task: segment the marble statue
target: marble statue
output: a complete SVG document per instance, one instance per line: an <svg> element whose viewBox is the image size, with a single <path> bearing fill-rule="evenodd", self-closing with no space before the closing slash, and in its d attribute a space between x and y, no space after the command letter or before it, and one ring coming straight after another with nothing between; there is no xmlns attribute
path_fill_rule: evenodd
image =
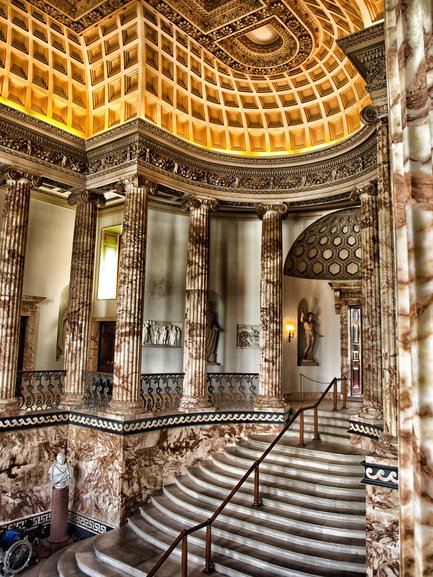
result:
<svg viewBox="0 0 433 577"><path fill-rule="evenodd" d="M317 335L316 328L316 322L314 319L314 315L312 312L308 312L305 316L304 309L301 309L300 323L303 325L305 340L304 359L307 360L313 361L314 359L313 353Z"/></svg>
<svg viewBox="0 0 433 577"><path fill-rule="evenodd" d="M73 475L73 470L72 466L66 463L66 459L65 455L61 452L59 452L56 457L56 461L49 467L48 474L53 486L58 489L66 487L68 482L72 479Z"/></svg>
<svg viewBox="0 0 433 577"><path fill-rule="evenodd" d="M218 320L218 315L214 307L215 307L214 303L208 302L206 314L206 327L207 331L206 346L206 358L207 362L212 363L216 363L216 358L219 336L221 329Z"/></svg>

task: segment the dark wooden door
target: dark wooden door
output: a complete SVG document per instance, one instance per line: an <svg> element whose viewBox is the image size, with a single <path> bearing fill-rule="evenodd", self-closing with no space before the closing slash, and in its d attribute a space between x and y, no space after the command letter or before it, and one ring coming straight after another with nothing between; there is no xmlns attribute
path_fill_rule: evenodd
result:
<svg viewBox="0 0 433 577"><path fill-rule="evenodd" d="M113 373L115 340L115 333L116 321L101 321L100 324L99 340L98 355L98 365L97 370L101 372Z"/></svg>

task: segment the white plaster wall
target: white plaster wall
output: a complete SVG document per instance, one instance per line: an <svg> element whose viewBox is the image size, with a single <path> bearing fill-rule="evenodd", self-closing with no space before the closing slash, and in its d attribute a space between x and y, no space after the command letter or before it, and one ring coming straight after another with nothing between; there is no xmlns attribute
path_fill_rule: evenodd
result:
<svg viewBox="0 0 433 577"><path fill-rule="evenodd" d="M217 361L220 365L208 365L208 372L234 372L257 373L259 369L259 349L237 349L237 324L260 325L260 263L261 241L261 222L258 218L238 220L230 218L215 217L211 219L210 242L210 264L209 289L216 298L219 322L223 329L221 333L217 354Z"/></svg>
<svg viewBox="0 0 433 577"><path fill-rule="evenodd" d="M25 259L23 295L46 297L44 301L39 305L39 322L35 370L63 369L63 358L56 360L57 334L61 292L69 283L73 233L75 218L75 210L58 206L31 198L30 207L28 234Z"/></svg>

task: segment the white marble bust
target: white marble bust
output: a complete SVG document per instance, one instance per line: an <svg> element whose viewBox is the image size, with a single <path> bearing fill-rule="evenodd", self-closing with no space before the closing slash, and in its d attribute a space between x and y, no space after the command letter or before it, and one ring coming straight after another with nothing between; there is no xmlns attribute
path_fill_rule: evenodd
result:
<svg viewBox="0 0 433 577"><path fill-rule="evenodd" d="M72 479L73 475L73 467L66 463L66 459L65 455L61 452L59 452L56 457L56 461L50 466L48 471L48 475L54 487L60 489L66 487L67 483Z"/></svg>

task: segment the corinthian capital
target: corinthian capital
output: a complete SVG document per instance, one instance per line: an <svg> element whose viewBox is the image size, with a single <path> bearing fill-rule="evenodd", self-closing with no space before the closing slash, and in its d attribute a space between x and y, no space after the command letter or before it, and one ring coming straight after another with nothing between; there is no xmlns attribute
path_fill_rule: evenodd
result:
<svg viewBox="0 0 433 577"><path fill-rule="evenodd" d="M4 177L3 177L7 185L11 186L19 182L28 182L33 187L39 187L42 183L42 177L38 176L25 172L20 171L16 169L11 168L10 170L5 173Z"/></svg>
<svg viewBox="0 0 433 577"><path fill-rule="evenodd" d="M217 211L219 208L219 203L217 199L203 198L195 196L190 196L182 205L182 209L185 213L204 206L208 207L210 211Z"/></svg>
<svg viewBox="0 0 433 577"><path fill-rule="evenodd" d="M106 200L103 195L90 190L85 190L81 191L76 191L70 194L68 198L68 204L72 206L77 205L81 203L92 203L96 204L97 208L102 208L106 205Z"/></svg>
<svg viewBox="0 0 433 577"><path fill-rule="evenodd" d="M372 196L377 196L377 186L375 182L370 182L364 186L356 187L351 191L350 196L351 201L357 201L361 200L363 195Z"/></svg>
<svg viewBox="0 0 433 577"><path fill-rule="evenodd" d="M149 180L144 177L139 175L135 175L125 179L118 181L115 187L117 192L122 193L126 193L129 188L136 188L145 189L148 194L156 195L158 191L157 184Z"/></svg>
<svg viewBox="0 0 433 577"><path fill-rule="evenodd" d="M275 212L283 218L287 217L288 211L288 206L284 203L269 202L271 203L259 203L256 210L259 218L262 220L266 213L271 212Z"/></svg>

